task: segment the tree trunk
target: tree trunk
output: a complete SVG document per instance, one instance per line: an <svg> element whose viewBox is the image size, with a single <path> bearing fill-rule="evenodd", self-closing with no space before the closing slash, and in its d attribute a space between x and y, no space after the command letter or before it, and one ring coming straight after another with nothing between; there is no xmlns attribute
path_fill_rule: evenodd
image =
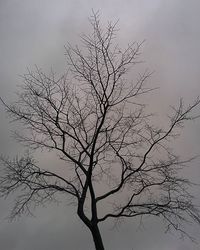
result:
<svg viewBox="0 0 200 250"><path fill-rule="evenodd" d="M102 239L101 234L99 230L98 225L95 225L91 227L90 230L92 234L94 243L95 245L95 249L98 250L105 250Z"/></svg>

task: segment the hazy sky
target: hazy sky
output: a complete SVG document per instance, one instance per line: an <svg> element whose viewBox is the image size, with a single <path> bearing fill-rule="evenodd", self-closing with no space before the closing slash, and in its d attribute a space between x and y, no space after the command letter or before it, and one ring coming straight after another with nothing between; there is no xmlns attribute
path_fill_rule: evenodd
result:
<svg viewBox="0 0 200 250"><path fill-rule="evenodd" d="M119 40L122 46L133 40L139 41L146 40L143 50L142 58L145 62L145 66L156 71L150 81L160 88L154 97L149 99L153 111L166 113L169 105L177 103L178 98L183 97L188 102L200 94L200 1L194 0L85 0L0 0L0 95L9 100L14 97L14 93L20 83L19 75L25 73L27 67L31 67L36 64L46 70L52 67L58 72L63 72L66 67L64 52L64 46L68 41L73 44L79 42L79 34L89 31L88 18L91 14L91 9L100 10L103 21L119 19ZM93 244L90 234L78 219L72 207L68 207L65 202L59 206L54 205L37 209L35 218L23 217L12 223L8 223L5 219L12 205L12 199L6 201L0 199L0 248L4 250L67 250L93 250ZM199 245L194 245L188 240L182 241L174 235L164 234L164 229L158 220L147 219L147 223L142 227L138 228L138 222L129 221L114 229L109 222L101 228L106 249L113 250L196 250L200 248L200 227L188 228L199 241ZM183 154L200 153L200 120L190 126L186 128L184 136L180 141L178 151ZM5 117L2 106L0 109L0 153L17 154L21 149L9 139L9 131L11 127ZM193 179L200 182L200 168L198 161L187 174ZM200 203L200 192L196 191L197 199Z"/></svg>

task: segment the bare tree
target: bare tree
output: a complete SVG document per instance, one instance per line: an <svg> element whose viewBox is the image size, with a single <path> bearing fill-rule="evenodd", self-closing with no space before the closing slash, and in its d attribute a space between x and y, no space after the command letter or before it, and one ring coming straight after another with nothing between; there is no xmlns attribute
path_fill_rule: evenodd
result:
<svg viewBox="0 0 200 250"><path fill-rule="evenodd" d="M182 168L190 163L192 159L181 159L169 148L170 144L177 136L186 121L197 118L192 114L193 109L200 104L200 100L196 99L193 104L185 107L181 99L178 108L172 108L172 113L164 129L152 124L154 120L152 115L147 112L141 97L153 90L145 85L151 73L146 71L138 76L137 80L130 82L127 75L133 66L139 62L139 58L141 44L135 43L129 44L125 50L120 49L114 42L117 30L115 24L109 22L107 28L103 29L100 23L98 14L94 14L90 20L93 31L91 35L83 35L81 39L83 46L83 52L78 46L74 47L70 45L66 46L66 53L68 65L68 72L58 79L52 71L48 76L38 68L34 71L29 71L23 77L24 82L18 95L17 101L10 105L2 101L11 119L22 122L24 130L23 134L15 133L16 139L27 146L31 152L38 148L50 151L56 151L66 167L66 175L59 175L55 166L54 171L41 169L30 153L26 153L23 157L12 159L1 157L1 163L4 167L4 173L1 177L0 190L2 195L6 196L17 190L19 195L10 218L29 212L32 206L37 206L55 198L57 194L62 193L72 198L78 215L82 221L90 230L97 250L104 250L102 238L99 229L99 224L110 218L119 219L125 217L129 218L138 216L151 215L162 217L167 223L168 229L173 228L183 233L182 223L190 219L200 223L200 216L197 208L192 202L192 196L188 192L188 187L192 183L187 179L180 177L180 172ZM102 211L98 209L104 201L108 211Z"/></svg>

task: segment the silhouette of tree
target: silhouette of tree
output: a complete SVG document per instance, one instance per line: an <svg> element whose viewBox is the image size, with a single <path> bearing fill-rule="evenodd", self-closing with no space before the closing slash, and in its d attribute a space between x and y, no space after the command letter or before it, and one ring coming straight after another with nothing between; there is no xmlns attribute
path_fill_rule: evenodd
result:
<svg viewBox="0 0 200 250"><path fill-rule="evenodd" d="M169 148L170 144L177 136L186 121L197 118L192 114L193 109L200 104L199 98L186 108L181 99L178 108L173 107L169 121L164 128L153 125L153 114L148 113L145 106L140 98L154 89L146 87L146 81L152 73L147 71L139 75L136 81L129 81L127 75L134 65L139 63L140 48L142 44L134 43L130 44L123 50L114 43L116 36L116 23L108 23L107 29L102 28L98 13L94 13L90 20L92 27L92 35L81 35L83 51L77 46L66 45L66 52L68 67L68 71L58 79L53 71L48 75L38 68L29 72L22 77L24 82L18 95L17 101L12 104L8 104L2 101L8 113L12 119L20 122L24 129L23 134L15 133L16 139L27 147L32 152L37 149L45 149L49 151L56 151L66 167L66 174L62 175L58 174L56 170L41 169L31 153L27 153L22 157L12 159L1 156L1 163L4 167L4 173L1 177L0 190L2 195L6 196L18 190L18 196L10 218L26 213L30 213L32 206L37 206L54 199L58 193L63 193L72 198L79 217L91 232L97 250L104 250L102 238L99 229L99 224L110 218L117 219L148 215L161 216L167 223L167 227L186 233L181 226L189 218L199 223L200 219L198 209L192 202L192 195L188 193L188 187L192 183L187 179L180 177L180 169L190 163L192 159L181 159ZM101 211L97 208L103 204L109 212Z"/></svg>

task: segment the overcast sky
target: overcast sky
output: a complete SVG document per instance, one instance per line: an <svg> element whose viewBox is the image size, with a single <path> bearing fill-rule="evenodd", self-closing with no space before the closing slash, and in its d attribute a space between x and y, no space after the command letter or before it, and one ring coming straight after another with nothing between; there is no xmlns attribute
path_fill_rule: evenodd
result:
<svg viewBox="0 0 200 250"><path fill-rule="evenodd" d="M169 105L177 103L178 98L183 97L187 103L200 94L200 1L194 0L85 0L0 0L0 95L8 100L15 98L13 94L20 83L19 75L25 73L27 67L31 67L36 64L45 70L53 67L56 72L62 72L67 68L64 53L64 46L68 41L74 44L79 42L79 34L89 31L88 18L91 14L91 9L100 10L103 21L119 19L119 31L118 38L122 46L131 41L141 41L145 39L142 58L145 62L145 66L156 71L150 81L159 87L157 94L149 98L153 111L166 113ZM6 200L0 200L0 248L4 250L83 250L93 250L93 244L90 234L78 219L73 207L69 207L64 203L58 206L52 205L45 208L40 208L35 211L36 218L23 217L12 223L8 223L5 219L12 204L12 199ZM114 229L109 222L101 228L106 249L113 250L196 250L200 248L200 227L193 226L188 229L199 241L199 245L195 245L188 240L182 241L174 235L165 234L163 227L158 220L147 219L143 227L138 228L138 222L132 221L124 222L121 226ZM183 154L200 153L200 120L190 126L186 127L184 135L180 141L178 151ZM12 126L8 124L2 107L0 107L0 153L16 154L22 149L9 139L9 131ZM189 177L200 183L200 168L198 160L188 173ZM195 190L198 202L200 197L199 192Z"/></svg>

